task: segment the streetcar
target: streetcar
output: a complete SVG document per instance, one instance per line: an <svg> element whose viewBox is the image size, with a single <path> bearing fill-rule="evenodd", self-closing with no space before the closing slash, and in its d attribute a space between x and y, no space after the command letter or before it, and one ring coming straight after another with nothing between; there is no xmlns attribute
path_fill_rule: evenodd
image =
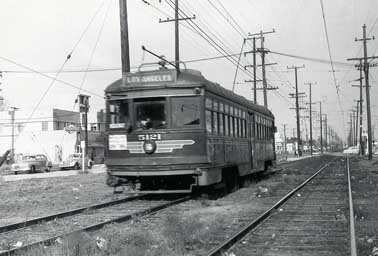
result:
<svg viewBox="0 0 378 256"><path fill-rule="evenodd" d="M275 127L273 114L266 108L256 104L206 79L198 70L184 69L179 71L163 67L153 70L139 70L133 73L127 73L120 79L109 85L105 90L106 102L107 156L105 162L107 170L107 185L115 188L126 185L141 193L189 193L198 188L215 186L231 190L237 187L240 177L264 170L275 164L276 157L274 142Z"/></svg>

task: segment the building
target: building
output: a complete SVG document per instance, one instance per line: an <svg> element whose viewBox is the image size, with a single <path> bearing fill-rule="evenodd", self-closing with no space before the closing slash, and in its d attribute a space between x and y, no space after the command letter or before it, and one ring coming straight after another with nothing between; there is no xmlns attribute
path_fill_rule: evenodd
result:
<svg viewBox="0 0 378 256"><path fill-rule="evenodd" d="M275 148L276 146L275 150L277 154L283 154L285 150L284 147L284 141L281 137L281 136L279 132L276 132L275 135Z"/></svg>
<svg viewBox="0 0 378 256"><path fill-rule="evenodd" d="M80 140L84 140L84 133L79 131L83 130L80 124L80 112L57 109L53 109L49 111L42 111L36 112L29 119L30 111L26 112L22 110L16 110L12 114L12 109L9 111L0 111L0 156L7 150L12 149L13 144L15 154L35 154L39 153L47 155L50 161L57 163L65 158L70 154L81 151L80 146ZM105 137L102 132L96 129L91 130L93 124L90 124L88 134L88 156L93 157L96 163L103 162L105 155ZM105 124L97 126L100 128L105 127ZM11 118L14 114L14 120Z"/></svg>

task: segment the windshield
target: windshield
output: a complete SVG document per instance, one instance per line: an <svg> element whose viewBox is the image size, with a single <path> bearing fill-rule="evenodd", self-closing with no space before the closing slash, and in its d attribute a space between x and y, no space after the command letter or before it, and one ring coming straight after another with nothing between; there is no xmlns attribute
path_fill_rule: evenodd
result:
<svg viewBox="0 0 378 256"><path fill-rule="evenodd" d="M172 117L173 127L184 127L188 126L199 125L200 123L200 98L198 97L177 97L171 99L172 105Z"/></svg>
<svg viewBox="0 0 378 256"><path fill-rule="evenodd" d="M137 99L134 101L135 107L136 119L137 129L163 129L167 127L166 115L165 110L165 98L154 98L152 99Z"/></svg>
<svg viewBox="0 0 378 256"><path fill-rule="evenodd" d="M110 101L109 104L109 127L112 128L125 128L129 123L130 125L129 110L129 104L128 100L120 100L118 101Z"/></svg>
<svg viewBox="0 0 378 256"><path fill-rule="evenodd" d="M32 155L25 155L27 156L23 156L23 160L35 160L36 158L36 156Z"/></svg>

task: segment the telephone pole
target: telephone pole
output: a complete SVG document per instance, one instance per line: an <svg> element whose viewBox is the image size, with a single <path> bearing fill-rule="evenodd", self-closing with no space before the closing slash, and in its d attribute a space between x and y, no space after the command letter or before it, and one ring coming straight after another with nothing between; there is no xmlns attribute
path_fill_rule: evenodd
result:
<svg viewBox="0 0 378 256"><path fill-rule="evenodd" d="M328 126L327 128L328 124L327 116L328 115L324 114L324 119L325 117L324 121L325 125L324 124L325 134L325 149L327 152L328 136Z"/></svg>
<svg viewBox="0 0 378 256"><path fill-rule="evenodd" d="M295 71L295 88L296 110L297 128L297 137L298 151L298 155L301 156L302 154L302 144L300 134L300 120L299 105L298 94L299 96L298 89L298 83L297 74L297 70L301 68L304 68L304 65L300 66L297 66L287 67L287 69L294 69ZM303 93L302 93L300 94L305 94ZM291 95L293 95L292 93Z"/></svg>
<svg viewBox="0 0 378 256"><path fill-rule="evenodd" d="M374 59L378 58L377 56L373 56L369 57L367 55L367 41L370 40L375 40L374 36L371 38L367 38L366 35L366 24L364 24L362 28L363 28L363 37L364 38L360 39L355 38L355 41L363 41L364 55L364 57L360 58L351 58L346 60L363 60L363 68L365 77L366 95L367 114L367 118L368 144L368 159L372 161L372 133L371 118L370 101L370 97L369 76L369 68L370 64L368 62L369 59ZM371 65L374 66L376 65Z"/></svg>
<svg viewBox="0 0 378 256"><path fill-rule="evenodd" d="M256 40L260 38L253 37L251 38L246 38L246 40L252 40L253 47L252 50L253 51L245 52L244 55L245 56L250 53L254 54L253 55L253 65L249 65L253 67L253 79L252 81L250 80L244 81L246 82L253 82L254 99L254 103L257 104L257 82L263 80L257 80L256 73L257 66L256 61ZM244 69L247 69L247 66L244 66Z"/></svg>
<svg viewBox="0 0 378 256"><path fill-rule="evenodd" d="M180 67L179 48L179 21L184 20L188 20L197 18L193 15L193 17L187 17L179 18L179 5L178 0L175 0L175 17L174 19L166 18L165 20L159 19L159 23L172 22L176 23L175 24L175 66L177 74L181 73L180 72Z"/></svg>
<svg viewBox="0 0 378 256"><path fill-rule="evenodd" d="M323 134L322 127L323 129L322 118L322 103L323 102L319 101L320 113L320 119L319 117L320 121L320 144L321 152L323 155Z"/></svg>
<svg viewBox="0 0 378 256"><path fill-rule="evenodd" d="M14 157L14 152L15 150L14 145L15 129L15 113L19 108L14 107L10 107L9 111L7 112L10 114L11 118L12 127L11 144L11 155L13 159Z"/></svg>
<svg viewBox="0 0 378 256"><path fill-rule="evenodd" d="M360 151L359 149L360 155L364 155L365 154L364 149L364 147L362 143L362 139L363 121L363 81L363 76L362 59L360 59L359 62L358 68L360 75L359 79L356 79L359 81L359 85L352 85L352 87L358 87L360 95L359 96L359 125L357 125L359 128L359 145Z"/></svg>
<svg viewBox="0 0 378 256"><path fill-rule="evenodd" d="M313 145L312 122L312 103L313 105L312 98L312 85L316 84L317 83L307 82L309 83L304 83L308 85L309 85L309 110L310 128L310 152L312 156L313 154Z"/></svg>
<svg viewBox="0 0 378 256"><path fill-rule="evenodd" d="M283 124L284 128L284 151L285 155L287 152L287 148L286 133L286 128L287 124Z"/></svg>
<svg viewBox="0 0 378 256"><path fill-rule="evenodd" d="M129 46L129 41L128 28L127 7L127 0L119 0L120 14L120 20L121 40L121 50L122 70L122 74L124 78L125 74L125 73L130 72L130 67Z"/></svg>
<svg viewBox="0 0 378 256"><path fill-rule="evenodd" d="M350 113L350 123L349 121L350 127L350 133L349 144L348 142L349 146L353 145L353 120L352 113Z"/></svg>
<svg viewBox="0 0 378 256"><path fill-rule="evenodd" d="M357 102L357 106L355 107L357 107L356 116L357 114L354 127L355 129L355 143L357 146L358 142L358 125L359 127L358 123L359 119L358 116L359 112L358 112L360 108L360 102L359 100L355 100L353 101Z"/></svg>
<svg viewBox="0 0 378 256"><path fill-rule="evenodd" d="M267 84L266 77L266 73L265 66L269 65L273 65L277 63L273 63L267 64L265 62L265 56L269 51L270 50L264 48L264 42L265 38L264 35L266 34L275 33L274 29L270 31L265 32L261 31L258 33L253 33L255 34L248 33L249 38L246 39L248 40L252 39L253 41L253 51L247 52L244 54L253 53L254 57L253 58L253 65L248 65L244 67L246 68L252 66L253 66L254 74L254 98L256 103L256 97L257 99L256 92L257 88L256 87L256 82L257 82L255 74L256 74L256 55L255 57L256 52L260 52L261 54L262 79L263 85L263 89L264 105L267 109L268 105L267 96L267 90L272 90L272 88L268 89ZM260 39L260 48L256 50L256 39Z"/></svg>

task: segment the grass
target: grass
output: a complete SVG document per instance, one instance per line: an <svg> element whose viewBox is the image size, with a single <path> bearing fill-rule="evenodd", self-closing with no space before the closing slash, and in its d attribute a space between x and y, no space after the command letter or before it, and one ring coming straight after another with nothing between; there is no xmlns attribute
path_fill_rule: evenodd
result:
<svg viewBox="0 0 378 256"><path fill-rule="evenodd" d="M223 232L226 226L227 215L211 214L204 218L203 214L192 214L186 212L183 214L175 213L169 213L156 223L152 220L139 219L135 220L127 225L119 224L113 224L107 226L99 232L91 233L79 233L64 239L60 239L51 246L47 246L41 245L29 251L21 253L17 255L36 256L46 255L53 256L123 256L127 255L138 256L154 256L163 255L167 256L190 255L197 255L198 250L206 251L208 246L213 244L212 238L209 234L219 234Z"/></svg>

